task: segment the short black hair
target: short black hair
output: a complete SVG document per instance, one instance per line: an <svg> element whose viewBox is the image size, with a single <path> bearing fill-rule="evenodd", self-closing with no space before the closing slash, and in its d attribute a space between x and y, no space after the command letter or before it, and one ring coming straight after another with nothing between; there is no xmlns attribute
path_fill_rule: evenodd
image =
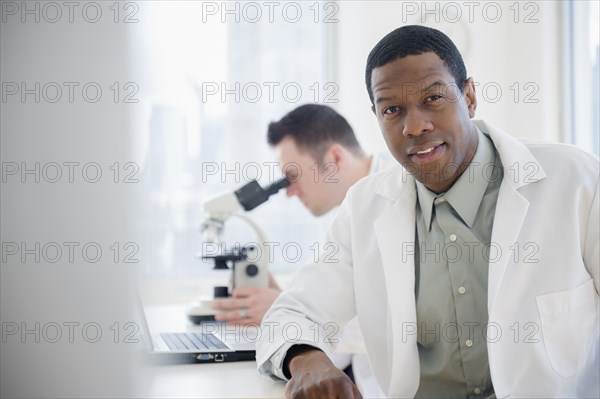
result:
<svg viewBox="0 0 600 399"><path fill-rule="evenodd" d="M466 69L461 54L450 38L439 30L419 25L408 25L396 29L388 34L376 44L368 56L365 77L366 85L372 105L374 101L371 83L372 73L374 69L385 65L397 59L412 55L418 55L430 52L435 53L446 65L453 76L458 87L462 94L467 78Z"/></svg>
<svg viewBox="0 0 600 399"><path fill-rule="evenodd" d="M305 104L291 111L278 121L269 123L267 138L269 145L276 146L286 137L291 137L299 148L310 153L318 162L322 162L324 154L332 143L338 143L355 154L361 154L362 150L350 125L345 118L329 106L318 104Z"/></svg>

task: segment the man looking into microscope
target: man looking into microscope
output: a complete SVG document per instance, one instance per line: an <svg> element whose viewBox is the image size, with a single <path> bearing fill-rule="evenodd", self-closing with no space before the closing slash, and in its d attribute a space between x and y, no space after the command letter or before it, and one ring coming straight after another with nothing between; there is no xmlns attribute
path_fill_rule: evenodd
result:
<svg viewBox="0 0 600 399"><path fill-rule="evenodd" d="M323 216L338 206L343 200L349 188L362 178L385 167L393 164L393 159L388 155L367 155L359 144L351 127L344 117L328 106L316 104L305 104L291 111L280 120L269 125L267 139L276 152L279 163L282 167L292 164L298 168L287 168L286 172L291 183L287 188L287 196L297 196L306 208L315 216ZM245 324L252 323L261 324L264 315L282 291L271 274L269 288L239 288L234 290L232 298L213 301L213 308L223 311L214 317L218 320ZM357 382L368 395L379 395L378 387L368 381L373 377L365 357L355 356L353 362L353 372ZM343 345L346 340L355 342L340 350L353 353L362 352L362 338L355 323L350 323L341 339ZM344 369L348 361L336 356L336 365ZM320 175L315 179L315 167ZM294 175L299 169L301 176ZM369 386L374 386L377 390L373 391Z"/></svg>

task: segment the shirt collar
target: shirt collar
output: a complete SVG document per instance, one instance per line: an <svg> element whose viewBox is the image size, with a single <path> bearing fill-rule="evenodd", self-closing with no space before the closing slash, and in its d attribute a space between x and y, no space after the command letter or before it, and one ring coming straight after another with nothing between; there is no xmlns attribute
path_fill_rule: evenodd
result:
<svg viewBox="0 0 600 399"><path fill-rule="evenodd" d="M472 160L467 168L453 185L446 193L436 194L429 190L419 181L416 182L418 200L428 231L431 227L432 211L433 204L448 201L468 227L472 227L480 205L488 185L491 171L490 165L494 165L495 159L495 155L494 148L489 138L481 132L480 128L475 125L478 137L478 143L476 151Z"/></svg>

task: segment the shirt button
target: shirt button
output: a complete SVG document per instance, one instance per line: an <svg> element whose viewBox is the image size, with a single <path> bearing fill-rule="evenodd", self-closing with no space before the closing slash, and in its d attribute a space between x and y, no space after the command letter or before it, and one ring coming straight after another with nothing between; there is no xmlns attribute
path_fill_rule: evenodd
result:
<svg viewBox="0 0 600 399"><path fill-rule="evenodd" d="M458 288L458 292L461 294L463 294L467 291L466 290L465 288L461 286L461 287Z"/></svg>
<svg viewBox="0 0 600 399"><path fill-rule="evenodd" d="M440 197L435 198L434 203L437 204L435 205L440 204L446 201L445 197L442 196Z"/></svg>
<svg viewBox="0 0 600 399"><path fill-rule="evenodd" d="M467 347L471 347L473 344L472 340L467 340L466 339L465 344Z"/></svg>
<svg viewBox="0 0 600 399"><path fill-rule="evenodd" d="M479 395L481 392L480 388L476 387L475 389L474 387L474 391L473 389L474 394Z"/></svg>
<svg viewBox="0 0 600 399"><path fill-rule="evenodd" d="M452 240L453 242L456 241L457 237L455 234L450 234L449 238L451 242Z"/></svg>

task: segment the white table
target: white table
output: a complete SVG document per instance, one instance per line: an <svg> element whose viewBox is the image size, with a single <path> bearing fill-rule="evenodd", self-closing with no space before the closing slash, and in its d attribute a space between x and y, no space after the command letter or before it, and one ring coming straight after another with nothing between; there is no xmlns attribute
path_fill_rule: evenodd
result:
<svg viewBox="0 0 600 399"><path fill-rule="evenodd" d="M190 364L147 365L137 378L141 395L147 397L242 398L284 398L284 382L272 380L258 373L255 360L242 362ZM143 284L140 289L144 305L149 304L149 309L146 313L149 326L160 325L162 331L166 325L170 331L193 331L198 328L189 322L185 315L185 308L196 295L195 287L205 288L206 282L186 281L155 282L151 284Z"/></svg>
<svg viewBox="0 0 600 399"><path fill-rule="evenodd" d="M168 398L166 397L191 398L278 398L284 397L284 383L273 381L258 374L255 361L249 362L239 362L204 364L189 364L154 366L147 369L144 376L140 381L146 386L142 391L143 397Z"/></svg>

